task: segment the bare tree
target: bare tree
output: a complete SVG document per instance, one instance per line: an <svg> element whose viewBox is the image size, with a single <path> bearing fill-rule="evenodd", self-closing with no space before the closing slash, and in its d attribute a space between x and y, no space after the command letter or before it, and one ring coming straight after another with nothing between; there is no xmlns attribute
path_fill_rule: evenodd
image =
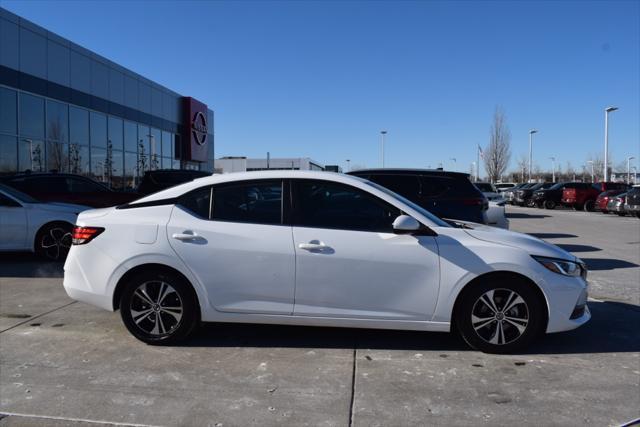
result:
<svg viewBox="0 0 640 427"><path fill-rule="evenodd" d="M519 174L520 178L520 182L525 182L525 180L528 175L528 160L526 156L523 155L518 158L517 163L518 170L517 173Z"/></svg>
<svg viewBox="0 0 640 427"><path fill-rule="evenodd" d="M505 172L509 163L511 155L510 145L511 137L510 131L506 123L506 117L504 112L500 106L497 106L494 115L493 123L490 130L490 140L484 154L485 169L491 182L496 182Z"/></svg>

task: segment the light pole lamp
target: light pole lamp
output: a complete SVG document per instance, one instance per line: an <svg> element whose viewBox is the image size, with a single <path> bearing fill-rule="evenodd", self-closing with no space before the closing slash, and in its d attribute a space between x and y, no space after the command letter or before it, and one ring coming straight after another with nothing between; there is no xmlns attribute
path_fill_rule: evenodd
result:
<svg viewBox="0 0 640 427"><path fill-rule="evenodd" d="M538 132L536 129L531 129L529 132L529 163L528 168L529 166L528 175L528 179L529 183L531 181L532 165L532 135Z"/></svg>
<svg viewBox="0 0 640 427"><path fill-rule="evenodd" d="M385 153L384 149L385 143L385 137L387 133L387 131L386 130L382 130L380 131L381 137L381 154L382 166L384 169L385 165Z"/></svg>
<svg viewBox="0 0 640 427"><path fill-rule="evenodd" d="M630 156L628 157L627 158L627 184L630 184L630 161L636 158L634 156Z"/></svg>
<svg viewBox="0 0 640 427"><path fill-rule="evenodd" d="M608 182L609 175L608 174L608 119L609 113L618 110L618 107L610 106L605 109L605 140L604 163L604 172L603 176L604 178L604 182Z"/></svg>
<svg viewBox="0 0 640 427"><path fill-rule="evenodd" d="M552 182L556 183L555 182L555 157L549 157L549 158L552 162Z"/></svg>
<svg viewBox="0 0 640 427"><path fill-rule="evenodd" d="M350 159L346 159L347 167L347 172L351 171L350 170Z"/></svg>

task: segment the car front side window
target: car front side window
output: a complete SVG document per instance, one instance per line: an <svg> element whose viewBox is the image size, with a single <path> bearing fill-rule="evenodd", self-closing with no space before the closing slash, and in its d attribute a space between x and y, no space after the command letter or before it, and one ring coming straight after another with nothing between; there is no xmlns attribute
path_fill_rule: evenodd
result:
<svg viewBox="0 0 640 427"><path fill-rule="evenodd" d="M281 180L244 182L215 186L213 190L213 199L211 215L211 219L215 221L221 221L275 225L282 225L282 188L283 184Z"/></svg>
<svg viewBox="0 0 640 427"><path fill-rule="evenodd" d="M389 233L393 232L392 222L400 215L401 211L382 200L366 192L350 186L329 181L311 180L294 180L294 203L292 219L293 225L303 227L338 229L356 231L383 232Z"/></svg>

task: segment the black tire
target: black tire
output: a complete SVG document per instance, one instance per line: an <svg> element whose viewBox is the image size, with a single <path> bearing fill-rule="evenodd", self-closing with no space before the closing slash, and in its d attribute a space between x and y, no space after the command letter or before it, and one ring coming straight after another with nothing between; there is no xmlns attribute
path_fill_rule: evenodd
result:
<svg viewBox="0 0 640 427"><path fill-rule="evenodd" d="M595 201L593 200L587 200L584 204L584 210L588 212L593 212L595 209Z"/></svg>
<svg viewBox="0 0 640 427"><path fill-rule="evenodd" d="M556 202L552 200L546 200L544 203L544 205L545 209L549 209L551 210L555 209L556 205Z"/></svg>
<svg viewBox="0 0 640 427"><path fill-rule="evenodd" d="M528 199L525 203L526 206L529 207L535 207L535 203L532 199Z"/></svg>
<svg viewBox="0 0 640 427"><path fill-rule="evenodd" d="M167 345L176 343L189 337L199 324L199 306L197 302L197 297L191 286L183 277L171 272L157 271L153 272L149 271L134 275L125 285L119 305L122 319L129 332L139 340L151 345ZM161 290L165 290L165 296L160 298ZM170 289L162 286L167 284ZM181 306L181 311L175 308Z"/></svg>
<svg viewBox="0 0 640 427"><path fill-rule="evenodd" d="M624 212L616 212L617 215L622 217L626 216L626 213Z"/></svg>
<svg viewBox="0 0 640 427"><path fill-rule="evenodd" d="M575 204L574 203L573 208L575 211L579 211L583 210L583 205L581 204Z"/></svg>
<svg viewBox="0 0 640 427"><path fill-rule="evenodd" d="M456 307L454 322L458 331L467 344L471 347L486 353L507 354L522 350L528 346L545 331L547 320L545 303L533 287L534 285L524 280L510 276L496 276L470 286L464 290ZM485 303L481 302L480 298L490 291L494 291L494 304L500 313L512 292L521 297L523 303L518 303L512 306L507 312L511 315L508 319L526 318L526 324L523 319L519 324L525 329L521 330L508 320L504 320L499 324L500 320L489 320L485 323L476 319L475 325L481 324L477 331L474 327L472 316L482 319L489 319L498 315L492 314L492 309ZM495 338L504 343L490 343ZM504 328L501 335L498 328Z"/></svg>
<svg viewBox="0 0 640 427"><path fill-rule="evenodd" d="M609 212L608 210L604 209L603 210L602 208L601 213L606 214L610 213Z"/></svg>
<svg viewBox="0 0 640 427"><path fill-rule="evenodd" d="M64 261L70 249L71 243L71 234L73 227L71 224L63 222L55 222L44 225L36 234L34 245L35 252L40 257L53 261Z"/></svg>

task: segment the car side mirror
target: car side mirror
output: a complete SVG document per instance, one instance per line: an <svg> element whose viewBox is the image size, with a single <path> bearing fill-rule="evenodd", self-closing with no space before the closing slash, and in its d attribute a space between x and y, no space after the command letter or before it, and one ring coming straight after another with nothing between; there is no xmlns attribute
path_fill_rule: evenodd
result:
<svg viewBox="0 0 640 427"><path fill-rule="evenodd" d="M393 223L393 227L394 233L399 234L411 234L420 230L422 225L414 218L410 216L406 215L400 215L395 219Z"/></svg>

